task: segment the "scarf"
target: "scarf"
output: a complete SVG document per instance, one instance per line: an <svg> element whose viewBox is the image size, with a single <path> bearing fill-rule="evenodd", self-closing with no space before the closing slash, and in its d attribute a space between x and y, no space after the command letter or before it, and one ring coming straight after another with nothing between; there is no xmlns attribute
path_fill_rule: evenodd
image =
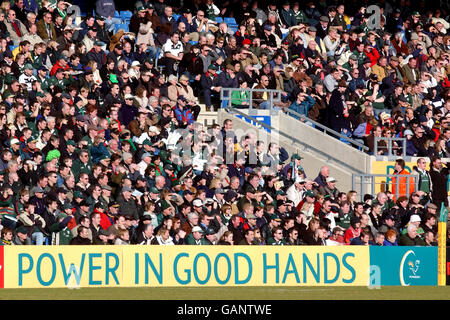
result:
<svg viewBox="0 0 450 320"><path fill-rule="evenodd" d="M12 243L12 241L4 239L2 239L2 241L4 244L5 245L11 245Z"/></svg>

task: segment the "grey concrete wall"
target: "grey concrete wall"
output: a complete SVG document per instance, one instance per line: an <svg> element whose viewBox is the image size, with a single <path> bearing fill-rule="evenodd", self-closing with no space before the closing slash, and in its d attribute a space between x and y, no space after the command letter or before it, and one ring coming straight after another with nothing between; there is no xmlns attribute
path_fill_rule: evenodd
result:
<svg viewBox="0 0 450 320"><path fill-rule="evenodd" d="M279 120L278 124L280 129L287 134L296 138L306 145L306 149L308 145L313 149L318 149L325 154L324 156L332 157L331 161L342 162L341 166L347 166L351 170L362 173L369 173L370 165L370 156L347 144L327 134L301 122L286 114L283 113L279 115Z"/></svg>
<svg viewBox="0 0 450 320"><path fill-rule="evenodd" d="M346 192L352 189L352 173L357 172L349 167L349 164L358 166L358 172L370 172L370 157L359 152L353 152L353 148L339 141L332 137L325 135L317 130L302 123L294 124L291 120L298 122L297 120L287 118L283 115L272 117L272 126L281 130L289 132L290 138L273 132L269 133L263 129L257 127L222 110L218 111L218 123L222 124L225 119L233 119L233 129L239 138L243 135L251 132L255 134L258 140L264 141L266 146L271 142L275 142L284 148L290 154L297 152L303 157L302 165L305 170L308 177L314 179L318 174L321 167L327 165L330 169L330 175L336 179L338 189ZM339 154L340 160L346 162L346 165L332 159ZM315 148L326 152L321 153L314 151ZM309 143L298 143L306 140Z"/></svg>

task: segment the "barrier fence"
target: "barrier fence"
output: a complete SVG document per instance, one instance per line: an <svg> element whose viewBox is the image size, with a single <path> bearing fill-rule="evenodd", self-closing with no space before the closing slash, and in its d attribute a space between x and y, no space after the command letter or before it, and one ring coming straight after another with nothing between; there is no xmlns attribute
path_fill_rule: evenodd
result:
<svg viewBox="0 0 450 320"><path fill-rule="evenodd" d="M0 283L3 288L55 288L104 287L190 287L213 286L372 286L395 285L437 285L437 247L390 247L356 246L269 246L265 247L243 246L38 246L1 246L0 251Z"/></svg>
<svg viewBox="0 0 450 320"><path fill-rule="evenodd" d="M408 196L418 189L418 177L413 175L382 174L352 174L352 190L357 191L361 202L365 194L369 194L374 195L380 191L390 191L394 194L394 199L398 199L399 196Z"/></svg>

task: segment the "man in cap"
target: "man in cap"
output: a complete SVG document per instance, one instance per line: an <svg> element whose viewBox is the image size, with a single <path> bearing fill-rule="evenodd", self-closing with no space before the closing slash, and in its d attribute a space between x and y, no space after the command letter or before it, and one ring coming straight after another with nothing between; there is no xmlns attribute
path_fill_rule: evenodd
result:
<svg viewBox="0 0 450 320"><path fill-rule="evenodd" d="M203 237L204 233L203 229L199 226L194 226L191 233L186 236L185 243L187 245L209 245L208 241Z"/></svg>
<svg viewBox="0 0 450 320"><path fill-rule="evenodd" d="M304 180L301 176L298 176L292 185L287 189L286 193L287 199L293 201L293 206L297 207L299 203L303 200L305 191L304 188L306 182L305 178Z"/></svg>
<svg viewBox="0 0 450 320"><path fill-rule="evenodd" d="M323 186L319 188L319 190L322 194L330 196L330 199L333 201L337 200L339 192L339 191L336 187L336 179L332 177L327 177L326 180L326 186Z"/></svg>
<svg viewBox="0 0 450 320"><path fill-rule="evenodd" d="M24 70L23 74L20 75L18 80L21 85L25 87L27 91L31 91L32 89L32 82L36 80L36 78L33 74L34 67L29 63L24 66Z"/></svg>
<svg viewBox="0 0 450 320"><path fill-rule="evenodd" d="M26 227L22 225L15 230L15 234L12 241L12 244L17 245L31 245L31 240L28 236L28 231Z"/></svg>
<svg viewBox="0 0 450 320"><path fill-rule="evenodd" d="M93 43L93 47L89 52L88 50L87 57L88 59L97 62L97 69L101 69L104 63L105 65L106 61L106 54L103 49L103 48L105 44L102 42L97 40Z"/></svg>
<svg viewBox="0 0 450 320"><path fill-rule="evenodd" d="M109 231L102 228L103 229L100 229L97 235L93 240L93 245L107 245L109 244L108 241L111 235Z"/></svg>
<svg viewBox="0 0 450 320"><path fill-rule="evenodd" d="M207 68L207 72L201 75L200 85L202 89L204 98L205 100L206 110L210 112L213 100L215 104L219 103L219 99L221 87L219 84L218 78L216 73L217 67L211 64ZM217 105L214 105L214 110L217 110Z"/></svg>
<svg viewBox="0 0 450 320"><path fill-rule="evenodd" d="M120 206L120 212L123 212L122 213L130 216L137 220L140 217L142 209L140 205L138 206L137 200L132 195L132 189L128 186L124 186L121 190L120 194L117 199L117 202Z"/></svg>

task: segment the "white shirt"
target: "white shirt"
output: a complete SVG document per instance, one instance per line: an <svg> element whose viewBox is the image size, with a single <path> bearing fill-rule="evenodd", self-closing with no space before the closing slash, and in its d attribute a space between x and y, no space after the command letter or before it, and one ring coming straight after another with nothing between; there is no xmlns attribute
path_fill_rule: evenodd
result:
<svg viewBox="0 0 450 320"><path fill-rule="evenodd" d="M34 75L28 76L24 73L20 75L18 80L20 84L25 84L27 88L28 91L31 91L32 89L32 82L37 79L36 78Z"/></svg>
<svg viewBox="0 0 450 320"><path fill-rule="evenodd" d="M177 44L173 44L173 43L170 38L169 38L163 46L162 49L162 54L164 57L165 53L170 53L175 56L178 56L178 54L183 52L183 44L179 40Z"/></svg>

